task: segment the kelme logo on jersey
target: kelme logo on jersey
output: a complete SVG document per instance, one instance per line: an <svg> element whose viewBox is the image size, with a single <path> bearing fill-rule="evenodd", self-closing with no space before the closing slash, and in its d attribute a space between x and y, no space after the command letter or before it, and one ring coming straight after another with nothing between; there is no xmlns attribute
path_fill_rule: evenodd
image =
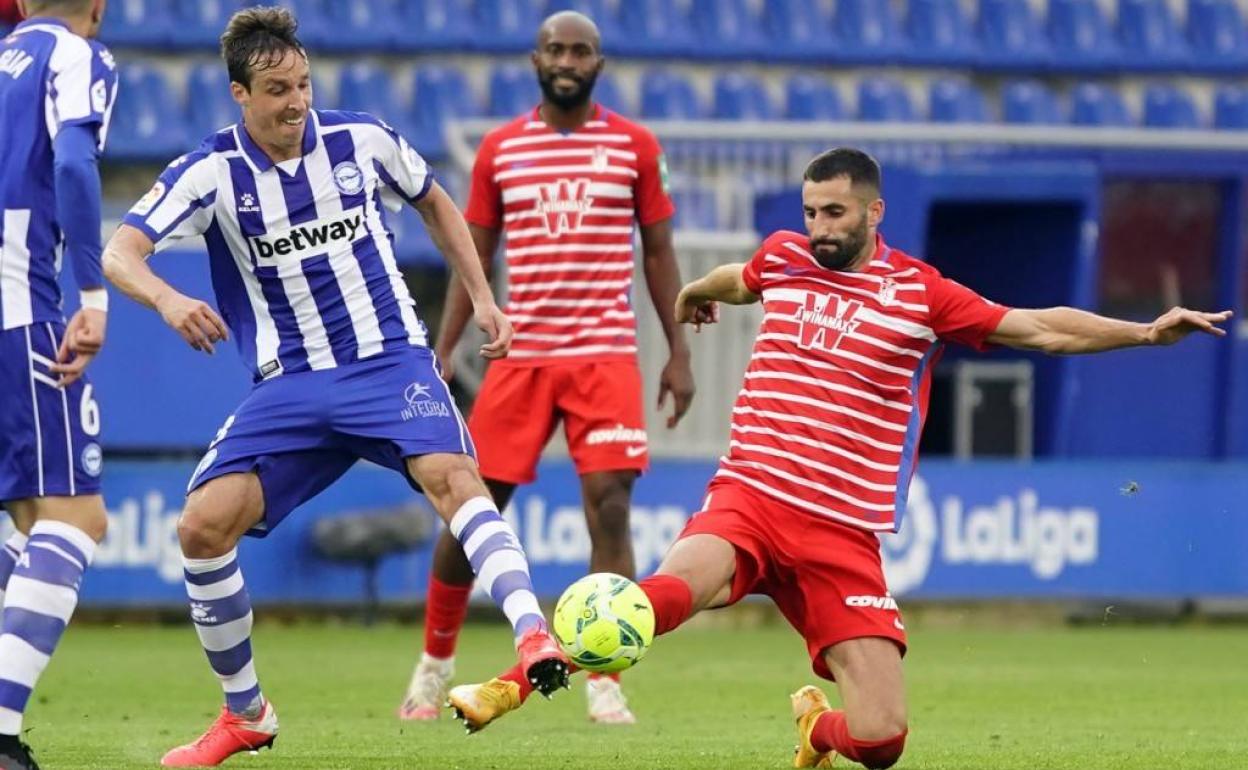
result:
<svg viewBox="0 0 1248 770"><path fill-rule="evenodd" d="M590 181L586 179L561 179L549 184L543 184L538 187L539 193L536 203L536 210L544 219L547 232L552 238L579 230L584 216L592 206L593 200L588 194Z"/></svg>
<svg viewBox="0 0 1248 770"><path fill-rule="evenodd" d="M800 325L800 343L803 348L810 349L818 348L830 352L835 350L844 334L852 334L861 322L854 319L864 303L858 300L846 300L834 295L820 297L814 294L807 294L804 307L799 308L796 315Z"/></svg>
<svg viewBox="0 0 1248 770"><path fill-rule="evenodd" d="M364 218L359 208L337 217L318 220L301 224L282 231L255 236L249 239L255 254L260 259L270 259L276 257L296 256L301 259L325 252L337 245L353 242L364 233Z"/></svg>

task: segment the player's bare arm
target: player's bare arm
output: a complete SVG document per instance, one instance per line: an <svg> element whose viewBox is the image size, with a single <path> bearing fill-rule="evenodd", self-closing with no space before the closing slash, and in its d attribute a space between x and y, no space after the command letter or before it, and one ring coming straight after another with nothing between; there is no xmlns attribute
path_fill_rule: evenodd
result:
<svg viewBox="0 0 1248 770"><path fill-rule="evenodd" d="M1015 348L1037 350L1052 354L1088 354L1130 347L1174 344L1190 334L1200 332L1216 336L1225 336L1226 331L1216 325L1227 321L1233 313L1229 310L1215 313L1197 311L1179 307L1173 308L1150 323L1137 323L1110 318L1065 306L1043 309L1013 309L1005 314L995 332L987 338L989 343Z"/></svg>
<svg viewBox="0 0 1248 770"><path fill-rule="evenodd" d="M130 298L158 312L166 323L176 331L193 349L213 354L214 343L228 339L226 326L214 309L205 302L185 296L155 274L146 262L154 250L154 243L138 228L122 224L105 247L102 259L106 278Z"/></svg>
<svg viewBox="0 0 1248 770"><path fill-rule="evenodd" d="M703 324L711 324L718 322L718 302L735 305L753 304L760 298L750 291L744 282L743 273L745 265L741 263L730 263L715 268L705 276L686 285L679 294L676 301L675 314L677 322L693 324L698 332Z"/></svg>
<svg viewBox="0 0 1248 770"><path fill-rule="evenodd" d="M674 413L667 418L667 428L674 428L687 411L695 394L695 386L691 365L690 351L682 329L668 310L673 307L681 280L672 242L672 223L670 218L640 227L643 250L643 266L649 292L669 347L669 359L661 373L658 401L658 408L663 410L668 393L672 395L674 402Z"/></svg>
<svg viewBox="0 0 1248 770"><path fill-rule="evenodd" d="M476 324L487 334L489 341L480 347L480 354L487 359L505 358L509 351L513 333L511 324L496 304L468 226L457 206L443 188L435 182L427 193L415 206L420 214L433 241L459 279L471 303Z"/></svg>
<svg viewBox="0 0 1248 770"><path fill-rule="evenodd" d="M444 377L449 381L454 377L453 353L473 312L471 299L464 284L459 278L457 272L452 271L448 284L435 350L442 367ZM493 267L493 256L496 251L500 237L500 230L469 223L468 227L480 261L483 274L488 282L492 279Z"/></svg>

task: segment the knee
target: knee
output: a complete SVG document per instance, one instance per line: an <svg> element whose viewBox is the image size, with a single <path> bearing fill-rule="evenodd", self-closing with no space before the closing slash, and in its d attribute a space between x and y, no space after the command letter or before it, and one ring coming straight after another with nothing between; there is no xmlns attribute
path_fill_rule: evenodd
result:
<svg viewBox="0 0 1248 770"><path fill-rule="evenodd" d="M210 511L189 503L177 522L177 534L184 555L190 558L211 558L223 555L233 547L229 530L220 517L215 515Z"/></svg>
<svg viewBox="0 0 1248 770"><path fill-rule="evenodd" d="M628 537L631 505L631 482L615 479L603 483L588 491L588 501L594 512L591 518L591 526L599 535L617 538Z"/></svg>
<svg viewBox="0 0 1248 770"><path fill-rule="evenodd" d="M79 528L93 540L97 544L103 541L107 533L108 525L108 520L107 515L101 506L100 510L88 516L79 524Z"/></svg>
<svg viewBox="0 0 1248 770"><path fill-rule="evenodd" d="M871 770L885 770L892 767L900 758L904 750L906 734L904 725L901 730L889 738L879 741L863 741L858 747L859 762Z"/></svg>

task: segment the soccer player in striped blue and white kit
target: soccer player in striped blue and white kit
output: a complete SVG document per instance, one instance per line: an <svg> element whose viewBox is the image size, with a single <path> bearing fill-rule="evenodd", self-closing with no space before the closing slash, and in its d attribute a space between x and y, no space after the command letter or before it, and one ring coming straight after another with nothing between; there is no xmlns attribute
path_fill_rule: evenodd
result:
<svg viewBox="0 0 1248 770"><path fill-rule="evenodd" d="M105 275L125 293L155 310L194 348L210 352L230 329L255 381L254 388L218 433L190 481L186 505L178 527L193 622L227 699L221 715L199 740L168 752L164 766L214 766L236 752L271 744L278 726L272 705L261 693L250 646L252 612L235 549L244 532L262 537L302 502L316 495L361 458L398 470L423 492L459 539L480 579L513 625L521 665L538 688L548 694L567 683L567 662L551 638L532 589L526 558L514 533L500 516L478 473L468 432L443 380L396 264L382 204L410 204L420 212L435 243L470 289L477 321L490 339L481 352L492 359L507 354L512 329L492 298L463 217L418 154L386 124L367 114L312 110L308 61L289 10L253 7L234 14L221 40L234 97L242 109L242 122L212 135L195 151L171 163L150 192L132 209L104 252ZM221 318L206 303L183 296L157 277L145 263L155 247L192 235L204 235Z"/></svg>
<svg viewBox="0 0 1248 770"><path fill-rule="evenodd" d="M83 371L104 342L107 302L101 273L99 156L104 143L116 90L114 62L106 48L94 41L104 10L104 0L25 0L28 18L0 43L0 481L0 503L17 527L0 552L0 768L37 768L20 736L26 705L75 608L82 576L108 523L100 491L101 459L99 410ZM62 311L58 276L63 256L71 263L81 294L81 307L67 324Z"/></svg>

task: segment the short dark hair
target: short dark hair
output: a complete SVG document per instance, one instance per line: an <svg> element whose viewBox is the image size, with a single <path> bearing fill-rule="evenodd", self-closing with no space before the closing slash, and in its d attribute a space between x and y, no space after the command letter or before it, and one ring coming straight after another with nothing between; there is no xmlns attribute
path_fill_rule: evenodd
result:
<svg viewBox="0 0 1248 770"><path fill-rule="evenodd" d="M249 89L253 73L258 69L266 69L276 65L288 51L294 50L306 57L306 52L296 33L298 22L288 8L257 6L238 11L230 19L220 39L222 57L225 61L231 82L238 82Z"/></svg>
<svg viewBox="0 0 1248 770"><path fill-rule="evenodd" d="M867 185L877 192L881 189L881 172L879 164L871 155L858 149L841 147L826 150L810 161L804 173L803 181L822 182L843 176L848 177L853 186Z"/></svg>

